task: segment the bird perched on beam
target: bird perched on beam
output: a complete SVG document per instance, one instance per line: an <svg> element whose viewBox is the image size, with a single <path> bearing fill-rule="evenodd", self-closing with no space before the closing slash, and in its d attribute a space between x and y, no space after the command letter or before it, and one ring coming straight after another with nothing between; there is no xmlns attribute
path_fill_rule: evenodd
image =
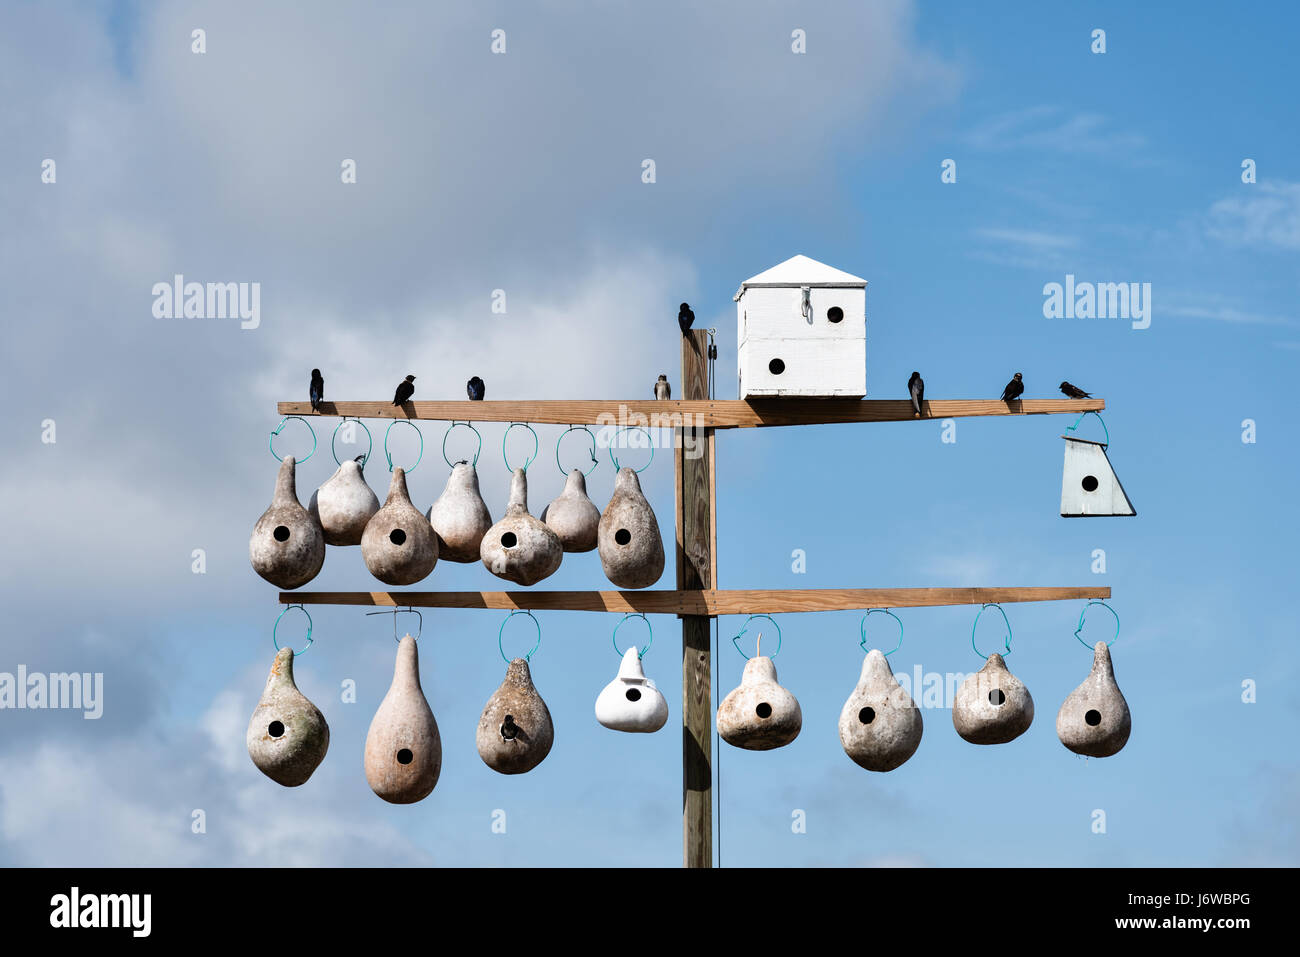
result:
<svg viewBox="0 0 1300 957"><path fill-rule="evenodd" d="M1006 386L1001 396L1001 401L1012 401L1017 399L1023 394L1024 388L1021 373L1017 372L1012 379Z"/></svg>
<svg viewBox="0 0 1300 957"><path fill-rule="evenodd" d="M309 389L309 396L312 412L317 411L323 398L323 389L324 383L323 378L319 369L313 369L311 373L311 377Z"/></svg>
<svg viewBox="0 0 1300 957"><path fill-rule="evenodd" d="M467 392L468 398L472 401L482 401L485 396L485 384L481 378L477 376L473 376L467 383Z"/></svg>
<svg viewBox="0 0 1300 957"><path fill-rule="evenodd" d="M394 399L392 404L395 406L401 406L412 397L415 390L414 383L415 375L407 375L404 380L397 386Z"/></svg>
<svg viewBox="0 0 1300 957"><path fill-rule="evenodd" d="M678 320L683 336L691 329L696 316L687 303L683 302L679 308Z"/></svg>
<svg viewBox="0 0 1300 957"><path fill-rule="evenodd" d="M913 407L915 416L919 418L922 414L922 404L924 400L924 382L918 371L914 371L911 376L908 382L908 387L911 403Z"/></svg>
<svg viewBox="0 0 1300 957"><path fill-rule="evenodd" d="M661 374L658 378L653 387L653 393L656 400L669 400L671 397L671 387L665 375Z"/></svg>
<svg viewBox="0 0 1300 957"><path fill-rule="evenodd" d="M1080 399L1091 398L1091 394L1078 388L1067 381L1063 381L1060 385L1060 391L1068 397L1074 399Z"/></svg>

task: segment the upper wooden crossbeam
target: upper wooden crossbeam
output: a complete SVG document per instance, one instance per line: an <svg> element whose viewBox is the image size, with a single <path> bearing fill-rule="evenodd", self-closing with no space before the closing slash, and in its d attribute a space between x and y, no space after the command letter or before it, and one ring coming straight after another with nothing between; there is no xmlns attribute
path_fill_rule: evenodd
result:
<svg viewBox="0 0 1300 957"><path fill-rule="evenodd" d="M722 615L792 613L880 608L921 607L1109 598L1112 590L1104 586L1022 586L1012 587L817 589L769 590L528 591L478 592L471 591L353 592L280 592L279 601L284 604L546 610L717 616Z"/></svg>
<svg viewBox="0 0 1300 957"><path fill-rule="evenodd" d="M400 407L384 401L326 401L313 413L309 402L279 402L276 409L282 415L490 422L525 422L538 424L636 426L654 428L698 427L736 428L914 420L915 416L908 400L861 400L782 398L759 400L649 400L427 401L410 401ZM1076 413L1105 410L1103 399L1061 399L995 400L929 400L923 404L924 418Z"/></svg>

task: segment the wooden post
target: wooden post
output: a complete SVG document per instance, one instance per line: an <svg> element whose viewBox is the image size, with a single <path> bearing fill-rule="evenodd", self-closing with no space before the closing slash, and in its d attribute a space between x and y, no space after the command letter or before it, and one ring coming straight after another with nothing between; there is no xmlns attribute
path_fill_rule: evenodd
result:
<svg viewBox="0 0 1300 957"><path fill-rule="evenodd" d="M683 712L683 838L685 867L708 867L712 866L712 794L711 731L712 727L710 617L685 614L682 618ZM677 540L676 563L678 589L708 589L715 586L715 569L712 551L714 524L712 506L709 445L713 442L713 429L682 423L674 455L677 505ZM691 400L708 399L707 332L693 329L682 338L681 398Z"/></svg>

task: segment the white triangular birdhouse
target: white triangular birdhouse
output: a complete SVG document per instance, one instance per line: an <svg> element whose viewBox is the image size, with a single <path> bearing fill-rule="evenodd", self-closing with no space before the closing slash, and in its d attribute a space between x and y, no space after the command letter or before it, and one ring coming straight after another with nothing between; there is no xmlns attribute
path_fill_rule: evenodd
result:
<svg viewBox="0 0 1300 957"><path fill-rule="evenodd" d="M737 292L739 397L743 399L788 396L861 398L866 395L865 354L865 280L800 254L744 281Z"/></svg>
<svg viewBox="0 0 1300 957"><path fill-rule="evenodd" d="M1135 511L1110 463L1103 443L1063 435L1066 441L1060 515L1067 517L1136 516Z"/></svg>

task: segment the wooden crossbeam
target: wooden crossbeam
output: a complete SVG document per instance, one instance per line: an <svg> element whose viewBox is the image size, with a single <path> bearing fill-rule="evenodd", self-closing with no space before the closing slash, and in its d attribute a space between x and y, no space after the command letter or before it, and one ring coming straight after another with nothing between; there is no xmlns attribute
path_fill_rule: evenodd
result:
<svg viewBox="0 0 1300 957"><path fill-rule="evenodd" d="M703 427L720 429L864 422L911 421L915 419L909 400L859 400L784 398L760 400L652 400L426 401L411 401L400 407L384 401L324 401L315 413L308 402L279 402L276 410L282 415L490 422L527 422L536 424L640 426L654 428ZM1105 410L1105 400L1033 399L1009 402L980 399L935 399L924 403L925 420L958 417L1081 413Z"/></svg>
<svg viewBox="0 0 1300 957"><path fill-rule="evenodd" d="M1018 586L1008 587L743 590L552 591L280 592L279 599L283 604L548 610L716 616L723 615L792 613L883 608L921 607L1109 598L1112 590L1105 586Z"/></svg>

